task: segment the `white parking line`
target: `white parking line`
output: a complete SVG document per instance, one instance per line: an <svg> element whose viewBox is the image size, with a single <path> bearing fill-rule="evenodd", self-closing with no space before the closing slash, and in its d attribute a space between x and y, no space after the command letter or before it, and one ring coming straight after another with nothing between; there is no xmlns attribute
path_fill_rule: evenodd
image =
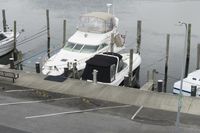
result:
<svg viewBox="0 0 200 133"><path fill-rule="evenodd" d="M45 100L31 101L24 101L20 102L6 103L0 103L0 106L2 106L15 105L23 104L36 103L47 102L52 101L65 100L67 100L79 98L81 97L69 97L67 98L61 98L51 99Z"/></svg>
<svg viewBox="0 0 200 133"><path fill-rule="evenodd" d="M80 113L89 112L101 110L112 109L121 108L130 107L134 105L122 105L120 106L113 106L105 107L97 108L82 110L77 110L65 112L53 113L40 115L30 116L25 117L25 119L42 118L45 117L55 116L59 115L68 114Z"/></svg>
<svg viewBox="0 0 200 133"><path fill-rule="evenodd" d="M11 90L3 91L7 93L16 92L21 92L34 91L34 89L25 89L23 90Z"/></svg>
<svg viewBox="0 0 200 133"><path fill-rule="evenodd" d="M141 106L135 113L131 118L132 121L141 110L142 110L143 106Z"/></svg>

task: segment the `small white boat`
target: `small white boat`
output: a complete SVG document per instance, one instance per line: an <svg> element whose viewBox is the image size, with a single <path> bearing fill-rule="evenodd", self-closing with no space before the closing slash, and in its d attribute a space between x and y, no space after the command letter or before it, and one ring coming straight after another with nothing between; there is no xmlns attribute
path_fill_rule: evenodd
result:
<svg viewBox="0 0 200 133"><path fill-rule="evenodd" d="M11 52L14 48L14 32L0 32L0 56L6 55L7 53ZM18 32L16 35L16 39L19 35L19 34Z"/></svg>
<svg viewBox="0 0 200 133"><path fill-rule="evenodd" d="M182 94L185 96L191 96L191 87L193 86L197 86L197 88L196 95L199 96L200 96L200 87L199 89L200 85L200 70L197 70L189 74L188 75L187 77L183 79L183 81ZM180 92L180 87L181 81L178 81L174 83L173 89L173 93L175 94L179 94Z"/></svg>
<svg viewBox="0 0 200 133"><path fill-rule="evenodd" d="M83 72L82 76L82 80L86 80L90 82L92 82L93 78L93 70L97 70L97 83L103 84L107 84L115 86L119 86L124 80L124 77L128 76L129 68L129 53L119 54L117 53L107 52L105 53L96 55L90 59L86 61L86 66ZM135 53L133 55L133 65L132 69L133 75L139 66L140 66L141 62L141 57L139 54Z"/></svg>
<svg viewBox="0 0 200 133"><path fill-rule="evenodd" d="M91 13L85 14L80 17L80 23L78 28L76 32L70 37L66 43L66 44L61 50L46 61L45 62L42 68L42 72L44 75L57 76L62 75L64 72L64 68L72 69L73 65L73 63L77 63L76 69L77 67L78 71L83 70L85 67L85 61L97 54L100 53L110 51L111 35L114 34L114 36L116 44L114 44L114 52L118 52L124 49L124 43L123 38L118 32L118 25L119 21L117 17L116 17L111 14L104 12L93 12Z"/></svg>

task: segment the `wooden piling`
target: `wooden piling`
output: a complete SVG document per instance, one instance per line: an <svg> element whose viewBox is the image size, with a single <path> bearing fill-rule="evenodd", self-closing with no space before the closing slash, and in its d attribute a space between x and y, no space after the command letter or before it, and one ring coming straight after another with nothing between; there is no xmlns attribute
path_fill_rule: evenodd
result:
<svg viewBox="0 0 200 133"><path fill-rule="evenodd" d="M14 69L15 68L14 63L14 58L9 58L10 64L10 69Z"/></svg>
<svg viewBox="0 0 200 133"><path fill-rule="evenodd" d="M152 87L152 91L154 91L155 87L156 74L156 69L153 69L152 72L152 79L153 83Z"/></svg>
<svg viewBox="0 0 200 133"><path fill-rule="evenodd" d="M47 8L46 12L47 26L47 53L49 59L50 57L50 28L49 15L49 11Z"/></svg>
<svg viewBox="0 0 200 133"><path fill-rule="evenodd" d="M3 9L2 12L3 24L3 31L6 32L7 30L6 18L5 9Z"/></svg>
<svg viewBox="0 0 200 133"><path fill-rule="evenodd" d="M143 21L139 20L137 22L137 53L141 54L140 53L141 41L141 28L142 22Z"/></svg>
<svg viewBox="0 0 200 133"><path fill-rule="evenodd" d="M157 90L158 92L162 92L163 84L163 80L158 80L157 83Z"/></svg>
<svg viewBox="0 0 200 133"><path fill-rule="evenodd" d="M112 33L111 36L110 48L110 52L114 52L114 33Z"/></svg>
<svg viewBox="0 0 200 133"><path fill-rule="evenodd" d="M150 73L148 69L147 74L147 82L151 81L150 80Z"/></svg>
<svg viewBox="0 0 200 133"><path fill-rule="evenodd" d="M69 76L69 68L64 68L64 76L67 77Z"/></svg>
<svg viewBox="0 0 200 133"><path fill-rule="evenodd" d="M168 73L168 64L169 52L169 48L170 38L170 34L167 34L167 38L166 47L166 54L165 65L165 69L164 82L164 92L167 92L167 87Z"/></svg>
<svg viewBox="0 0 200 133"><path fill-rule="evenodd" d="M74 62L73 65L73 71L72 69L73 73L73 77L75 80L77 72L77 67L76 69L77 65L77 62Z"/></svg>
<svg viewBox="0 0 200 133"><path fill-rule="evenodd" d="M14 61L16 61L18 60L18 55L16 45L16 31L17 33L16 21L14 21L14 30L13 28L14 36L14 45L13 43L14 47L13 53Z"/></svg>
<svg viewBox="0 0 200 133"><path fill-rule="evenodd" d="M187 77L189 69L189 64L190 56L190 52L191 38L191 24L188 24L187 27L187 49L186 60L185 69L185 73L184 77Z"/></svg>
<svg viewBox="0 0 200 133"><path fill-rule="evenodd" d="M132 85L133 76L132 72L133 62L133 51L134 53L133 49L130 49L130 53L129 64L129 74L128 72L129 79L128 84L130 88Z"/></svg>
<svg viewBox="0 0 200 133"><path fill-rule="evenodd" d="M200 69L200 44L198 44L197 49L197 63L196 66L197 64L196 70Z"/></svg>
<svg viewBox="0 0 200 133"><path fill-rule="evenodd" d="M36 73L40 73L40 62L37 62L35 63Z"/></svg>
<svg viewBox="0 0 200 133"><path fill-rule="evenodd" d="M197 86L193 85L191 85L191 95L192 97L196 97L197 93Z"/></svg>
<svg viewBox="0 0 200 133"><path fill-rule="evenodd" d="M23 70L23 64L20 64L20 70Z"/></svg>
<svg viewBox="0 0 200 133"><path fill-rule="evenodd" d="M66 20L64 20L63 23L63 48L65 46L66 40Z"/></svg>

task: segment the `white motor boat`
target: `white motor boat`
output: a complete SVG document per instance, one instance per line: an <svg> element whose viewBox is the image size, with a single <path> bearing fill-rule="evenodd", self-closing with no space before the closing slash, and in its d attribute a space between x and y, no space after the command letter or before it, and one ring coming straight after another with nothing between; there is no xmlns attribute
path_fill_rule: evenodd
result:
<svg viewBox="0 0 200 133"><path fill-rule="evenodd" d="M14 32L0 32L0 56L6 55L7 53L11 52L14 48ZM16 35L16 39L19 35L19 34L18 32Z"/></svg>
<svg viewBox="0 0 200 133"><path fill-rule="evenodd" d="M119 54L118 53L106 52L107 53L99 54L98 54L86 61L86 66L83 72L82 76L82 80L86 80L90 82L92 82L93 78L93 70L97 70L97 83L103 84L107 84L111 85L118 86L124 81L124 78L128 76L129 68L129 57L130 57L129 53ZM139 54L135 53L133 55L133 64L132 71L134 75L136 71L139 67L141 63L141 57Z"/></svg>
<svg viewBox="0 0 200 133"><path fill-rule="evenodd" d="M85 14L80 17L80 23L76 32L70 37L66 43L66 44L61 50L46 61L45 62L42 68L42 72L44 75L57 76L62 75L64 72L64 68L72 69L73 67L73 63L76 63L76 67L78 71L83 70L85 67L85 61L97 54L105 52L110 51L111 35L114 34L114 39L116 43L114 44L113 49L114 52L118 52L124 49L124 43L123 38L118 32L118 25L119 21L117 17L116 17L111 14L104 12L94 12L86 14Z"/></svg>
<svg viewBox="0 0 200 133"><path fill-rule="evenodd" d="M185 96L191 96L192 88L191 90L192 86L196 86L197 88L196 92L196 96L200 96L200 87L199 89L200 85L200 70L197 70L189 74L188 75L187 77L183 79L182 94ZM173 93L175 94L179 94L180 92L180 87L181 81L178 81L174 83L173 89Z"/></svg>

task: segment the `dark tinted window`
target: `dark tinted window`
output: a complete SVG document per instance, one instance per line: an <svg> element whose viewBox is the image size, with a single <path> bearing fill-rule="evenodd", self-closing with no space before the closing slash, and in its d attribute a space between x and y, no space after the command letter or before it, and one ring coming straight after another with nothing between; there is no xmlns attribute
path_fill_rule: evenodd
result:
<svg viewBox="0 0 200 133"><path fill-rule="evenodd" d="M7 38L4 34L0 34L0 41L6 38Z"/></svg>

